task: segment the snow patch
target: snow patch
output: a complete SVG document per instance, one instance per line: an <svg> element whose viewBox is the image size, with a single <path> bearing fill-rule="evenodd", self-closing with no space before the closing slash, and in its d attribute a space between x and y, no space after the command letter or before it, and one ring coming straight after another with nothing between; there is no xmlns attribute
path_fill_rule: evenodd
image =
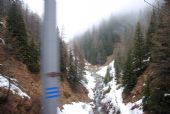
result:
<svg viewBox="0 0 170 114"><path fill-rule="evenodd" d="M77 103L73 102L72 104L66 104L63 106L63 110L59 110L59 114L94 114L92 108L90 104L83 103L81 102Z"/></svg>
<svg viewBox="0 0 170 114"><path fill-rule="evenodd" d="M166 93L164 95L165 97L170 96L170 94Z"/></svg>
<svg viewBox="0 0 170 114"><path fill-rule="evenodd" d="M0 25L3 27L5 27L5 23L1 21L0 20Z"/></svg>
<svg viewBox="0 0 170 114"><path fill-rule="evenodd" d="M90 99L94 99L94 94L93 89L94 91L95 85L96 83L94 78L90 72L89 71L85 71L86 75L84 75L85 81L82 81L82 84L85 86L89 93L88 94L88 95Z"/></svg>
<svg viewBox="0 0 170 114"><path fill-rule="evenodd" d="M109 110L109 114L112 114L114 112L120 111L120 114L143 114L142 107L142 99L134 103L129 103L125 104L124 105L122 96L123 88L124 87L119 88L120 85L117 85L115 78L115 74L114 61L113 61L107 66L105 66L100 69L100 71L96 72L102 75L105 73L106 73L107 67L110 67L111 68L110 73L111 75L112 73L113 77L112 81L111 81L106 85L105 86L103 89L103 91L107 91L105 90L110 87L112 89L108 92L110 93L105 94L103 99L101 101L102 104L105 104L110 103L114 108Z"/></svg>
<svg viewBox="0 0 170 114"><path fill-rule="evenodd" d="M110 69L110 74L112 75L113 79L107 84L100 83L104 86L101 91L105 92L106 91L109 89L110 89L110 91L104 95L103 94L98 97L102 96L102 99L99 104L101 104L100 103L106 106L107 106L108 112L109 110L108 114L112 114L116 112L120 112L120 114L143 114L142 107L142 99L139 100L139 101L132 103L131 102L126 104L124 103L123 102L122 93L124 88L119 85L117 85L115 78L115 74L114 61L113 61L107 66L100 67L99 71L96 72L97 75L101 75L98 77L94 77L96 76L95 73L87 70L85 71L86 75L84 75L85 81L84 79L81 83L86 87L89 92L88 96L92 99L95 99L94 92L101 93L94 90L97 83L96 81L97 78L101 78L101 79L105 76L108 67L112 69ZM61 114L94 114L93 111L95 105L98 106L97 109L102 110L99 108L103 108L99 105L99 106L95 103L94 105L94 102L88 103L83 103L81 102L77 103L73 102L72 104L66 104L63 106L63 110L57 109L59 110L58 113ZM89 65L89 63L86 64ZM110 104L111 106L108 105Z"/></svg>
<svg viewBox="0 0 170 114"><path fill-rule="evenodd" d="M10 89L14 95L15 94L16 94L22 97L22 98L26 97L30 99L30 96L29 96L18 87L17 88L17 84L14 82L18 82L16 79L12 78L11 79L12 83L10 85ZM7 89L9 88L9 83L8 79L4 76L3 77L0 73L0 87Z"/></svg>
<svg viewBox="0 0 170 114"><path fill-rule="evenodd" d="M101 76L104 77L107 71L107 67L109 66L106 66L98 68L101 69L95 73Z"/></svg>
<svg viewBox="0 0 170 114"><path fill-rule="evenodd" d="M148 59L143 60L143 62L149 62L151 58L151 57L146 58Z"/></svg>

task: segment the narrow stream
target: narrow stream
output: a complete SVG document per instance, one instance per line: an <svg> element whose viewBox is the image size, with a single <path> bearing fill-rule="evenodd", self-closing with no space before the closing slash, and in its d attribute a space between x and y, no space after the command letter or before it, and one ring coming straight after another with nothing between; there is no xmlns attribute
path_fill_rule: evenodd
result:
<svg viewBox="0 0 170 114"><path fill-rule="evenodd" d="M95 70L91 69L91 76L94 78L95 82L95 86L93 89L94 97L93 102L95 106L93 109L94 113L95 114L143 114L142 107L142 99L139 100L135 102L131 103L132 102L125 104L123 102L122 94L123 88L118 86L115 79L115 74L114 61L107 66L102 67L98 70ZM110 69L110 75L112 78L112 80L105 85L104 83L104 79L103 79L106 73L108 66ZM139 106L134 109L132 110L133 106L134 108L135 106Z"/></svg>
<svg viewBox="0 0 170 114"><path fill-rule="evenodd" d="M95 106L94 110L94 114L106 114L108 113L104 112L103 107L101 103L101 101L103 97L103 91L102 90L104 86L103 85L103 81L102 77L94 72L92 75L95 77L96 83L94 91L93 89L94 93L94 102Z"/></svg>

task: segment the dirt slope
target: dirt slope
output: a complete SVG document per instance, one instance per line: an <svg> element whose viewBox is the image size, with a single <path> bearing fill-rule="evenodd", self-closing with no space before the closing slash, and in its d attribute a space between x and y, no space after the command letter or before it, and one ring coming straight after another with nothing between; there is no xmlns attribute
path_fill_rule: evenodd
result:
<svg viewBox="0 0 170 114"><path fill-rule="evenodd" d="M14 52L8 52L6 45L2 45L4 44L1 42L0 43L0 74L4 75L9 76L18 80L19 85L22 89L25 92L32 98L30 99L23 99L20 97L11 93L8 100L5 102L1 102L0 100L0 114L40 114L40 109L41 105L40 101L41 97L41 86L40 75L38 74L34 74L30 73L26 66L26 65L21 62L16 60L12 53ZM88 102L89 100L88 96L87 95L87 91L82 87L80 87L80 91L75 92L70 88L69 84L66 79L61 84L61 107L63 104L67 104L73 102L82 102L80 101ZM1 27L0 36L1 39L2 37L5 41L5 37L6 27ZM7 91L6 89L0 88L0 94L2 95L6 95Z"/></svg>

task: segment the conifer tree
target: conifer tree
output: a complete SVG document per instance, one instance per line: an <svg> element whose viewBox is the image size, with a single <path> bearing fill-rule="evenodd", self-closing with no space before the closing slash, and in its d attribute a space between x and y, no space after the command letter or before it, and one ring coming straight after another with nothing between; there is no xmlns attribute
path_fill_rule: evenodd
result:
<svg viewBox="0 0 170 114"><path fill-rule="evenodd" d="M9 37L7 41L9 49L16 53L15 55L17 59L21 61L25 64L26 64L28 68L31 72L35 73L39 72L38 54L38 52L35 48L28 45L27 41L28 39L25 25L24 20L22 15L21 10L16 1L13 1L9 10L7 24L8 29L8 33Z"/></svg>
<svg viewBox="0 0 170 114"><path fill-rule="evenodd" d="M151 50L152 45L151 40L153 40L153 34L155 33L156 29L156 16L155 11L154 9L151 17L150 23L147 34L146 35L145 51L146 52L145 59L149 59L150 58L150 60L148 62L151 60L152 60L151 55L152 51ZM147 62L146 64L148 64Z"/></svg>
<svg viewBox="0 0 170 114"><path fill-rule="evenodd" d="M80 52L77 58L77 70L78 80L80 80L84 77L82 76L86 73L84 72L85 70L85 63L84 58L81 52Z"/></svg>
<svg viewBox="0 0 170 114"><path fill-rule="evenodd" d="M85 65L84 56L83 55L80 47L76 41L74 41L73 46L73 50L75 59L75 63L77 68L77 76L78 80L81 80L83 78L85 67L84 69Z"/></svg>
<svg viewBox="0 0 170 114"><path fill-rule="evenodd" d="M169 71L170 67L169 62L170 64L170 44L169 46L170 41L169 36L170 38L169 31L170 26L167 26L168 22L169 24L169 19L167 15L162 15L162 21L159 20L154 26L156 27L152 32L151 37L154 37L150 40L152 41L151 58L152 61L151 62L155 64L153 71L155 72L154 74L149 77L151 77L147 85L149 92L144 94L144 98L148 98L144 100L144 108L148 113L149 114L170 114L170 94L169 96L170 91L169 86L170 88L170 80L169 76L170 72ZM163 6L163 11L166 10L169 12L169 10L170 2L167 0Z"/></svg>
<svg viewBox="0 0 170 114"><path fill-rule="evenodd" d="M133 47L134 49L129 51L127 59L125 63L124 70L123 75L124 73L123 80L123 84L125 87L124 91L125 93L129 93L134 87L136 84L136 83L138 76L140 76L143 72L146 67L145 60L146 53L145 48L144 40L143 36L144 37L142 32L140 23L138 23L136 29L135 39L134 43L134 47Z"/></svg>
<svg viewBox="0 0 170 114"><path fill-rule="evenodd" d="M26 29L25 26L23 18L20 10L16 2L12 2L11 7L10 5L10 10L9 10L7 23L8 27L8 31L11 37L15 37L16 38L9 39L9 42L14 44L15 41L15 45L12 45L12 48L16 49L17 47L17 49L20 48L20 45L26 45L27 39Z"/></svg>
<svg viewBox="0 0 170 114"><path fill-rule="evenodd" d="M140 23L137 24L137 25L135 37L134 46L134 50L133 54L134 52L133 57L134 55L133 59L134 63L134 69L135 67L134 71L136 76L137 76L141 75L146 66L145 66L144 62L145 58L145 50L144 52L145 46L144 41L144 37L142 32Z"/></svg>
<svg viewBox="0 0 170 114"><path fill-rule="evenodd" d="M63 42L61 38L60 40L60 68L61 72L65 72L66 70L67 57L68 55L67 56L67 52L66 43L65 45L64 40Z"/></svg>
<svg viewBox="0 0 170 114"><path fill-rule="evenodd" d="M123 70L123 85L125 88L124 89L124 93L128 93L132 90L136 83L136 78L134 74L134 70L133 72L134 68L133 63L133 54L132 50L129 50L126 62L125 63Z"/></svg>
<svg viewBox="0 0 170 114"><path fill-rule="evenodd" d="M149 81L147 80L144 84L144 88L143 95L144 97L142 103L143 101L143 110L146 111L148 110L148 102L150 94Z"/></svg>
<svg viewBox="0 0 170 114"><path fill-rule="evenodd" d="M115 74L117 82L118 82L118 78L119 79L121 74L120 74L122 70L122 63L121 58L119 53L118 52L117 58L115 60L114 64L115 70Z"/></svg>
<svg viewBox="0 0 170 114"><path fill-rule="evenodd" d="M69 60L68 73L68 78L67 78L70 84L73 88L75 88L78 81L77 78L77 68L75 63L75 59L74 61L73 56L71 51L70 49L69 56Z"/></svg>
<svg viewBox="0 0 170 114"><path fill-rule="evenodd" d="M110 74L110 68L108 66L107 71L104 78L104 83L106 84L111 81L112 78Z"/></svg>
<svg viewBox="0 0 170 114"><path fill-rule="evenodd" d="M150 60L146 63L144 63L148 65L150 61L151 60L152 60L151 56L152 52L152 45L151 41L153 40L153 36L156 31L156 16L155 11L154 9L151 17L150 22L150 23L147 34L146 39L145 47L146 55L146 59L150 58ZM151 87L149 85L150 81L148 80L146 80L144 88L143 97L144 95L143 104L143 110L145 111L149 110L150 95L151 93L150 89Z"/></svg>

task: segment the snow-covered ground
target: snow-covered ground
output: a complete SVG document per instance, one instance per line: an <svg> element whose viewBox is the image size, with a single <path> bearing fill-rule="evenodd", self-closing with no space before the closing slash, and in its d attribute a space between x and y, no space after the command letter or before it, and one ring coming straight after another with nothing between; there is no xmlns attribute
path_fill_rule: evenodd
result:
<svg viewBox="0 0 170 114"><path fill-rule="evenodd" d="M90 99L94 99L94 89L96 84L95 79L95 78L91 72L87 71L85 71L85 75L84 76L85 80L82 80L82 84L85 86L89 93L88 94L88 95Z"/></svg>
<svg viewBox="0 0 170 114"><path fill-rule="evenodd" d="M100 70L95 73L103 77L105 76L108 66L103 66L98 69ZM110 64L111 64L111 63L110 62Z"/></svg>
<svg viewBox="0 0 170 114"><path fill-rule="evenodd" d="M120 112L120 114L143 114L142 107L142 100L136 101L138 102L125 104L124 105L122 97L123 87L119 87L117 86L121 86L116 84L115 75L114 61L112 61L108 66L104 66L100 67L98 71L94 73L95 72L93 72L86 70L86 75L84 75L85 80L82 81L82 84L86 87L89 92L88 96L89 96L90 99L94 100L93 105L91 105L88 103L84 103L80 102L78 103L66 104L64 105L62 110L58 111L61 112L58 114L94 114L93 112L94 104L95 106L102 105L99 108L103 105L108 104L112 105L112 107L107 107L109 111L108 114L112 114L115 112ZM106 85L103 83L99 84L102 79L103 81L103 77L105 76L108 67L111 68L110 73L112 75L113 79L107 84ZM95 86L101 86L103 84L103 88L101 89L95 90L95 89L99 88ZM96 100L101 103L99 103L95 104L96 101L95 98L100 99L100 101ZM103 93L104 92L110 89L111 90L107 93L103 94ZM96 94L97 93L102 93L102 94L103 95L99 95L97 94L98 97L96 97ZM102 91L102 92L97 92L98 91ZM101 80L98 79L100 78ZM102 97L101 99L99 98ZM99 82L97 82L98 80Z"/></svg>
<svg viewBox="0 0 170 114"><path fill-rule="evenodd" d="M110 114L112 114L116 109L116 111L120 111L121 113L119 114L143 114L142 108L141 105L142 107L141 103L142 105L142 100L136 101L138 102L125 104L124 105L122 97L123 87L120 88L119 86L119 90L118 87L119 85L116 84L115 75L114 61L110 63L109 66L111 69L110 74L114 75L113 76L112 82L111 80L103 89L104 92L107 88L111 87L109 88L111 88L109 93L108 93L104 95L104 99L102 99L101 103L104 104L109 103L107 102L111 102L111 104L115 107L114 110L110 110L109 113ZM102 71L106 73L106 67L102 67L104 68L100 70L100 71L104 70ZM136 108L132 110L133 107L139 107L137 108Z"/></svg>
<svg viewBox="0 0 170 114"><path fill-rule="evenodd" d="M78 103L73 102L72 104L67 104L63 106L63 110L61 112L60 109L58 113L61 114L94 114L93 111L93 110L90 104L80 102Z"/></svg>
<svg viewBox="0 0 170 114"><path fill-rule="evenodd" d="M10 79L12 83L10 83L10 89L14 95L15 94L16 94L22 97L22 98L26 97L30 99L30 96L29 96L18 87L17 84L18 81L16 79L12 78ZM9 82L7 78L7 76L2 76L0 73L0 87L7 89L9 88Z"/></svg>

